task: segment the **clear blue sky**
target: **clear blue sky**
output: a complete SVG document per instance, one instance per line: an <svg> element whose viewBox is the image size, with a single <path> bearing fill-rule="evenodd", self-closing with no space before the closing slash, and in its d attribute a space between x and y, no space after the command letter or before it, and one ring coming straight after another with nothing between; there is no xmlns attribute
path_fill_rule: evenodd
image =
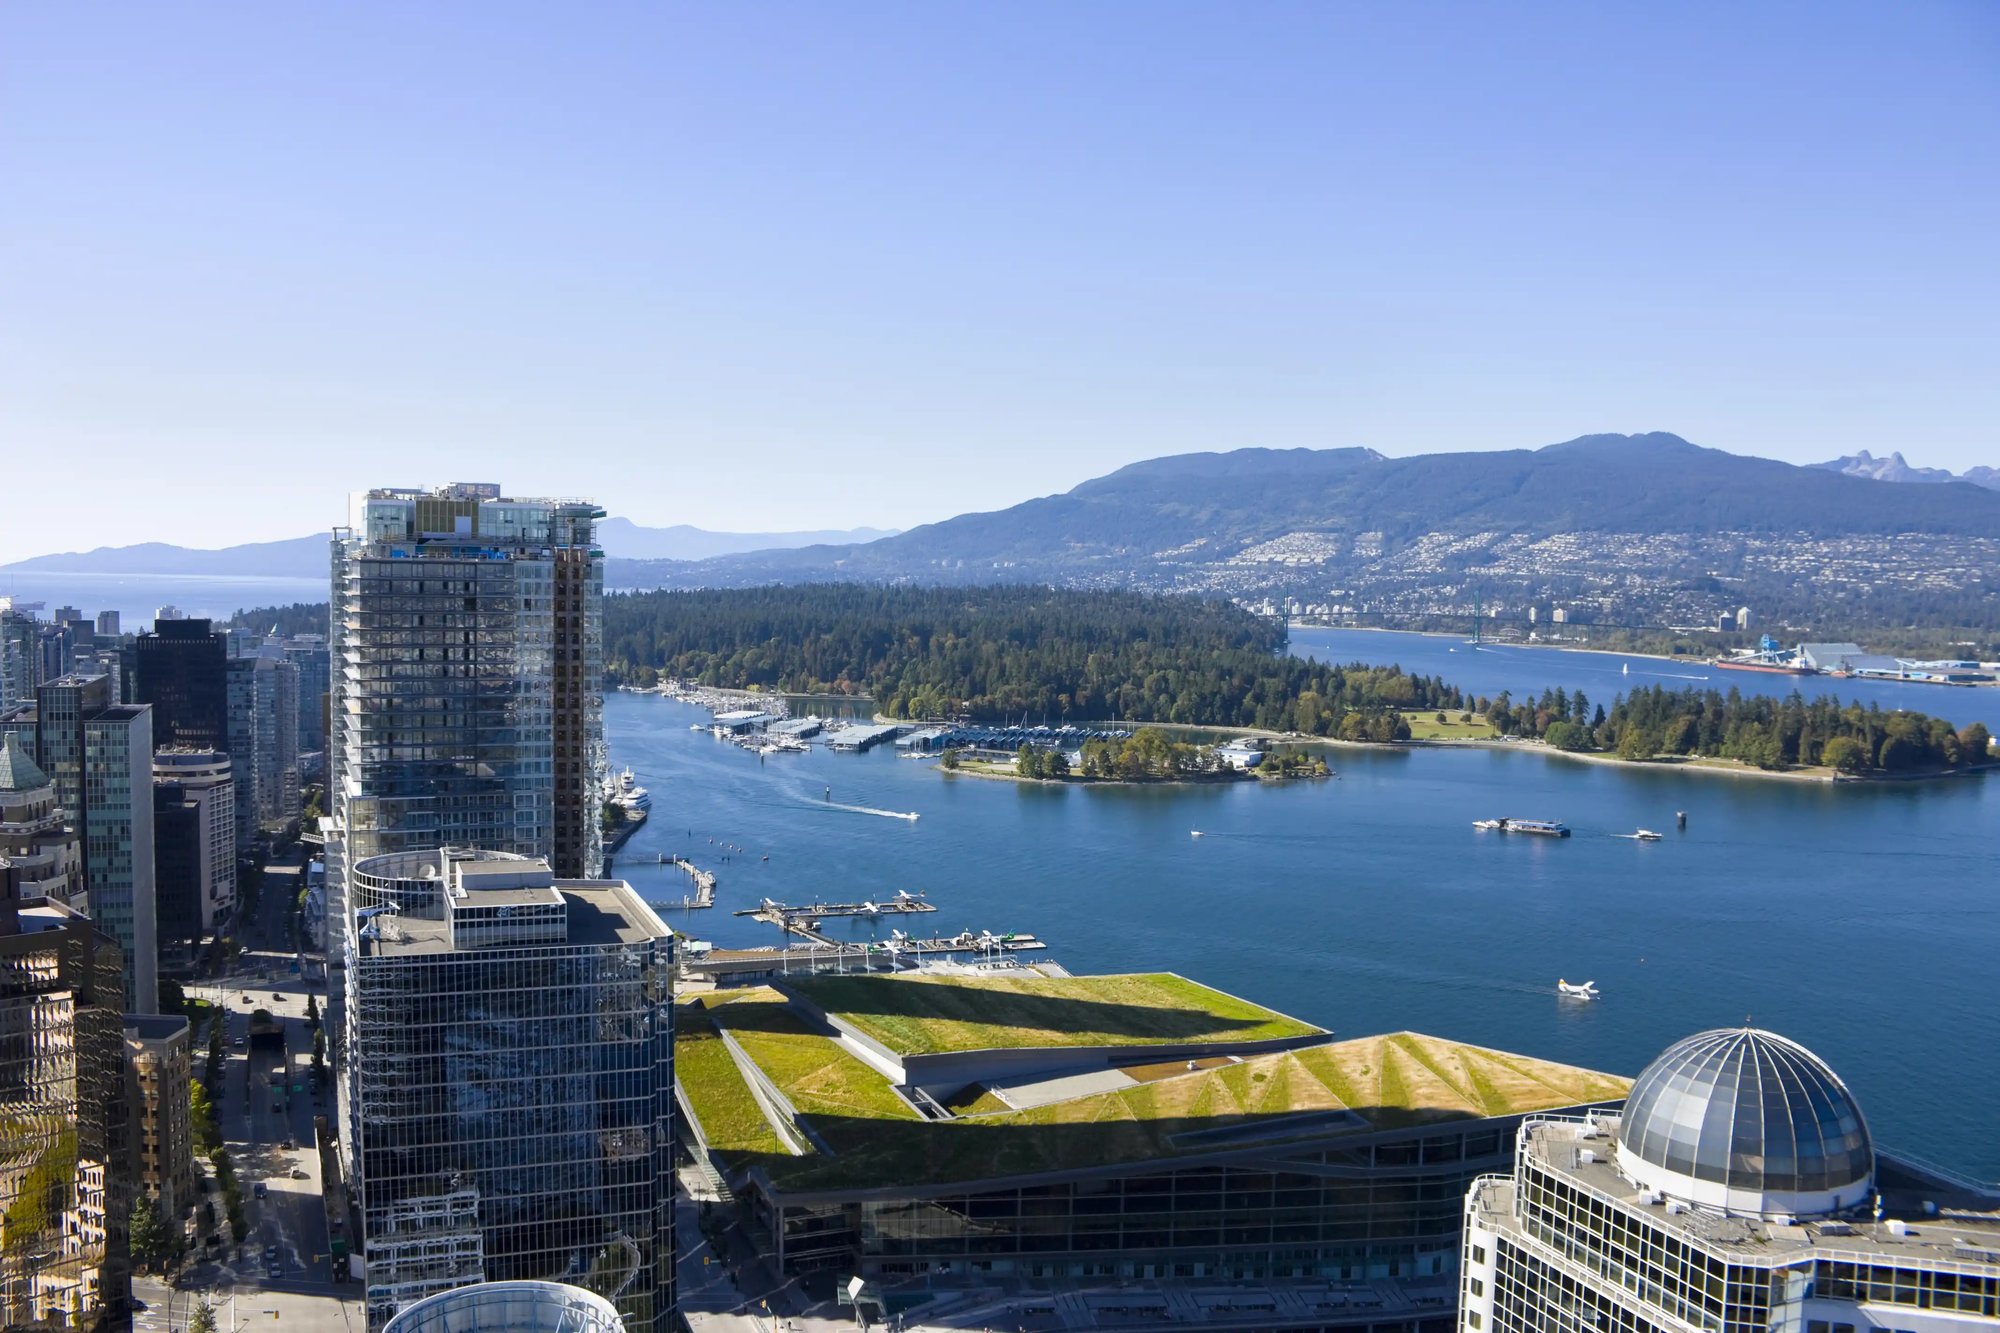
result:
<svg viewBox="0 0 2000 1333"><path fill-rule="evenodd" d="M1392 453L1533 446L1593 431L1672 430L1704 444L1807 462L1866 447L1958 469L2000 454L2000 3L1432 5L1315 3L86 5L24 0L0 11L0 559L144 538L208 545L323 530L358 485L496 478L517 491L593 495L640 521L739 529L915 523L1056 491L1144 456L1247 445L1370 446Z"/></svg>

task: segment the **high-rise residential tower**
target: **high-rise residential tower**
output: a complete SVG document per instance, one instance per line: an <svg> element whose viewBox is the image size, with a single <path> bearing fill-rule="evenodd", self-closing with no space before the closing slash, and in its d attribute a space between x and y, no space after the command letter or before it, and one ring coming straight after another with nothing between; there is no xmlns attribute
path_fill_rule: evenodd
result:
<svg viewBox="0 0 2000 1333"><path fill-rule="evenodd" d="M1992 1330L2000 1318L2000 1189L1877 1149L1854 1096L1812 1052L1776 1034L1746 1027L1701 1032L1672 1045L1638 1076L1621 1111L1523 1124L1513 1175L1481 1177L1467 1193L1460 1333L1704 1333Z"/></svg>
<svg viewBox="0 0 2000 1333"><path fill-rule="evenodd" d="M39 768L53 780L58 800L81 840L82 868L92 920L118 943L125 954L127 1010L139 1013L158 1012L152 773L152 708L115 702L108 676L62 676L38 686L33 703L23 703L0 715L0 731L14 731Z"/></svg>
<svg viewBox="0 0 2000 1333"><path fill-rule="evenodd" d="M127 1277L125 1227L133 1175L122 1019L123 968L119 948L86 917L52 899L22 900L16 867L0 855L0 1083L0 1328L88 1328L122 1304Z"/></svg>
<svg viewBox="0 0 2000 1333"><path fill-rule="evenodd" d="M363 858L350 867L351 912L344 923L347 976L344 1134L363 1219L362 1253L371 1329L425 1296L476 1282L530 1280L575 1282L614 1302L632 1333L663 1333L673 1326L673 1158L672 933L625 882L558 878L541 858L434 848Z"/></svg>
<svg viewBox="0 0 2000 1333"><path fill-rule="evenodd" d="M432 491L384 489L354 496L348 525L332 541L328 884L337 897L343 866L365 857L447 844L548 858L559 876L585 879L601 872L600 795L605 762L602 735L602 555L593 530L603 511L591 503L503 498L493 484L459 484Z"/></svg>

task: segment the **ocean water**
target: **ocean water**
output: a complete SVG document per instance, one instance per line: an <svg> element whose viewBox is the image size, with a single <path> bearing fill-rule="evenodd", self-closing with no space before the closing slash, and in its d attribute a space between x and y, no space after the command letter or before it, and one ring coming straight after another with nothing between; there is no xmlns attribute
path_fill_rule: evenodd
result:
<svg viewBox="0 0 2000 1333"><path fill-rule="evenodd" d="M158 606L177 605L187 617L225 620L244 608L328 600L328 580L285 577L96 574L0 570L0 596L11 596L18 602L44 602L43 619L48 619L56 607L71 604L93 617L102 610L118 610L123 632L150 629Z"/></svg>
<svg viewBox="0 0 2000 1333"><path fill-rule="evenodd" d="M915 919L829 923L857 939L907 928L1035 932L1071 971L1171 969L1352 1036L1407 1028L1630 1075L1673 1040L1699 1028L1756 1022L1817 1050L1855 1090L1880 1140L1986 1177L2000 1176L1991 1107L2000 1101L2000 853L2000 782L1978 777L1924 785L1840 786L1605 768L1525 752L1333 749L1338 779L1275 785L1112 788L1034 787L946 773L892 752L758 757L690 729L706 712L655 696L617 695L605 707L612 763L632 767L654 796L653 818L619 855L617 868L691 935L728 944L776 944L776 929L730 914L768 897L791 903L875 899L922 889L941 910ZM1478 833L1471 821L1494 815L1562 818L1576 833L1562 841ZM719 873L717 907L685 912L686 877L654 861L675 852ZM1595 979L1604 997L1592 1004L1558 998L1556 979ZM1654 845L1614 837L1642 826L1667 834Z"/></svg>

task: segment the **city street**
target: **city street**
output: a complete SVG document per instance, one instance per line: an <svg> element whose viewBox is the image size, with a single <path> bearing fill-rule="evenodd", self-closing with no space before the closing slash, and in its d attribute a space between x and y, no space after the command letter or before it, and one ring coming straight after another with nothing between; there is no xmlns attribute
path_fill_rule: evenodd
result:
<svg viewBox="0 0 2000 1333"><path fill-rule="evenodd" d="M331 1091L316 1091L311 1075L312 1029L306 1018L309 994L324 1008L324 981L308 981L291 944L288 917L302 879L303 853L294 850L267 868L255 915L236 926L243 953L225 975L187 985L187 992L217 1004L227 1017L227 1034L221 1088L213 1091L223 1139L241 1184L248 1235L242 1245L231 1244L222 1219L223 1246L192 1255L176 1292L155 1280L135 1279L136 1327L151 1333L180 1333L199 1296L218 1312L218 1328L229 1329L231 1296L239 1325L261 1318L328 1333L365 1327L358 1284L335 1282L312 1120L331 1111ZM277 1018L279 1031L253 1040L250 1030L253 1013L261 1008ZM205 1046L195 1052L197 1069L205 1061Z"/></svg>

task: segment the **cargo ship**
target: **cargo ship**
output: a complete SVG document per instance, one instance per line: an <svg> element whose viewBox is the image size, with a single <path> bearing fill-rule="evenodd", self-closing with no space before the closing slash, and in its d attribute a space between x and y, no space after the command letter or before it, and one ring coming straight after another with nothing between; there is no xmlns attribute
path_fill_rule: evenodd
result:
<svg viewBox="0 0 2000 1333"><path fill-rule="evenodd" d="M1767 634L1761 638L1758 649L1727 658L1717 657L1711 664L1720 669L1800 676L1817 674L1814 667L1801 663L1799 652L1783 649L1771 635Z"/></svg>
<svg viewBox="0 0 2000 1333"><path fill-rule="evenodd" d="M1801 676L1818 674L1813 668L1801 665L1793 661L1773 661L1764 659L1761 655L1731 659L1717 658L1710 664L1720 669Z"/></svg>

